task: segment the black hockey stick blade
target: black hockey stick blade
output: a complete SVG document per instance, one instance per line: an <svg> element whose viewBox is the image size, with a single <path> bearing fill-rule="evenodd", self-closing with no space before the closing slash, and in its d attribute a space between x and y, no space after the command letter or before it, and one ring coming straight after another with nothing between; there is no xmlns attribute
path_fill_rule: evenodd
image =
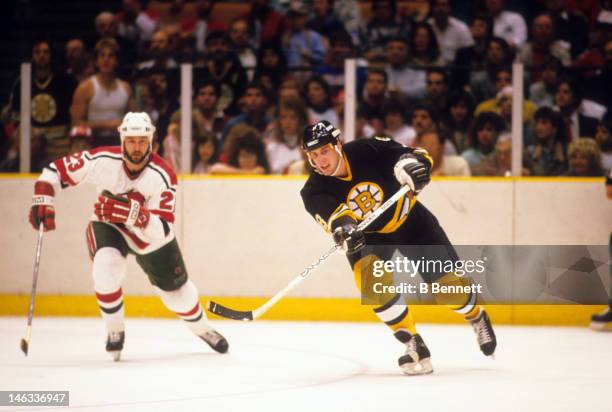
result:
<svg viewBox="0 0 612 412"><path fill-rule="evenodd" d="M25 356L29 355L28 354L28 347L29 347L28 343L25 338L22 338L20 343L20 347Z"/></svg>
<svg viewBox="0 0 612 412"><path fill-rule="evenodd" d="M253 311L240 311L229 308L212 301L207 302L207 310L215 314L225 318L236 320L249 321L253 321Z"/></svg>

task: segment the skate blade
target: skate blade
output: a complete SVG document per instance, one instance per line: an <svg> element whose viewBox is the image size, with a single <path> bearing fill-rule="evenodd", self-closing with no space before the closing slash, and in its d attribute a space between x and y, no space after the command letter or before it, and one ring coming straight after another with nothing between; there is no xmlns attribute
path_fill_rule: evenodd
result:
<svg viewBox="0 0 612 412"><path fill-rule="evenodd" d="M108 351L108 352L113 360L115 362L116 362L120 361L121 357L121 351Z"/></svg>
<svg viewBox="0 0 612 412"><path fill-rule="evenodd" d="M433 368L430 359L424 359L419 362L415 363L411 363L403 365L402 368L404 374L412 376L417 375L429 374L433 373Z"/></svg>
<svg viewBox="0 0 612 412"><path fill-rule="evenodd" d="M608 332L612 332L612 322L590 322L590 326L589 324L590 329L597 331Z"/></svg>

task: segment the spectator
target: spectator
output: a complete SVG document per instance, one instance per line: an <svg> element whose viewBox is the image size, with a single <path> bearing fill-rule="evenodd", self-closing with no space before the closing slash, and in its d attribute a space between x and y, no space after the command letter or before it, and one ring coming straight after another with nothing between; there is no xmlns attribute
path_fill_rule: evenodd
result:
<svg viewBox="0 0 612 412"><path fill-rule="evenodd" d="M345 70L344 65L346 59L354 58L356 54L356 50L353 44L351 36L346 31L336 31L329 36L330 45L323 64L316 69L317 74L321 75L331 87L332 91L332 96L335 98L340 91L344 90L345 77L344 74ZM365 68L357 66L356 75L357 90L361 90L365 79Z"/></svg>
<svg viewBox="0 0 612 412"><path fill-rule="evenodd" d="M565 152L566 133L562 118L559 113L548 107L542 107L535 112L535 131L536 143L527 147L523 156L526 165L528 169L528 174L534 176L559 176L563 174L567 171L567 160Z"/></svg>
<svg viewBox="0 0 612 412"><path fill-rule="evenodd" d="M450 95L448 102L448 108L445 113L445 118L442 125L443 129L455 146L458 153L461 153L470 147L469 131L469 127L472 121L475 104L472 96L467 91L459 90Z"/></svg>
<svg viewBox="0 0 612 412"><path fill-rule="evenodd" d="M248 85L242 98L244 106L243 113L229 120L225 127L223 135L224 142L233 127L243 123L255 129L260 133L264 132L271 119L266 115L266 111L269 101L265 88L260 82L253 82Z"/></svg>
<svg viewBox="0 0 612 412"><path fill-rule="evenodd" d="M305 84L304 91L305 100L308 108L308 113L310 124L313 124L323 120L328 120L331 124L337 125L341 122L338 116L332 105L331 92L331 88L323 78L315 75L310 78Z"/></svg>
<svg viewBox="0 0 612 412"><path fill-rule="evenodd" d="M387 73L389 91L395 93L403 93L407 98L419 99L424 97L425 93L426 74L425 71L416 69L409 67L409 46L406 38L396 37L389 40L386 46L386 52L388 65L386 69Z"/></svg>
<svg viewBox="0 0 612 412"><path fill-rule="evenodd" d="M604 176L605 172L602 166L601 151L596 141L591 138L577 138L570 143L568 149L569 169L566 175L570 176L593 177Z"/></svg>
<svg viewBox="0 0 612 412"><path fill-rule="evenodd" d="M220 31L215 31L209 33L206 39L206 52L202 61L198 61L195 65L197 71L196 74L202 78L211 78L216 81L221 85L222 94L219 103L219 109L224 110L226 114L234 115L239 113L238 100L244 93L247 82L247 75L238 58L230 49L229 38L226 32Z"/></svg>
<svg viewBox="0 0 612 412"><path fill-rule="evenodd" d="M70 146L68 135L70 123L69 108L72 94L76 86L74 79L54 69L52 63L52 55L50 42L40 39L34 42L31 51L31 62L32 66L31 81L31 118L32 136L36 136L33 141L38 145L43 163L45 159L49 161L67 154ZM21 104L21 78L14 83L9 102L11 122L16 125L20 122Z"/></svg>
<svg viewBox="0 0 612 412"><path fill-rule="evenodd" d="M425 100L427 104L434 108L439 113L443 113L448 105L449 79L448 74L445 70L437 68L432 68L427 70L426 81L426 95Z"/></svg>
<svg viewBox="0 0 612 412"><path fill-rule="evenodd" d="M589 40L589 27L586 18L581 14L567 9L567 0L546 0L544 2L547 13L552 17L557 39L567 42L570 46L571 54L571 58L575 59L587 48Z"/></svg>
<svg viewBox="0 0 612 412"><path fill-rule="evenodd" d="M442 66L446 64L440 53L439 45L435 34L431 26L426 23L416 23L413 27L410 37L409 47L410 57L410 64L414 65L435 66Z"/></svg>
<svg viewBox="0 0 612 412"><path fill-rule="evenodd" d="M312 6L313 16L308 20L307 27L323 36L329 36L338 31L346 31L343 23L334 11L335 0L313 0Z"/></svg>
<svg viewBox="0 0 612 412"><path fill-rule="evenodd" d="M430 131L419 136L417 140L417 146L426 150L433 159L433 167L431 173L432 176L470 176L471 172L468 164L465 159L460 156L444 154L445 138L440 132Z"/></svg>
<svg viewBox="0 0 612 412"><path fill-rule="evenodd" d="M96 16L95 23L96 34L89 44L90 49L95 49L95 47L99 41L105 38L110 38L114 39L118 46L118 54L117 59L126 67L118 69L121 76L129 75L129 73L136 61L138 56L136 45L131 41L122 36L118 33L119 23L115 15L110 12L106 11L100 13Z"/></svg>
<svg viewBox="0 0 612 412"><path fill-rule="evenodd" d="M470 89L476 100L478 102L495 97L499 90L496 85L498 72L501 70L506 70L511 72L510 68L514 59L514 53L506 41L501 38L493 37L489 42L487 48L487 52L484 70L480 70L472 71L470 78Z"/></svg>
<svg viewBox="0 0 612 412"><path fill-rule="evenodd" d="M280 102L277 118L270 123L264 135L264 140L271 173L276 174L284 174L290 164L301 159L300 141L302 132L308 124L308 115L305 107L301 100L297 99L287 99Z"/></svg>
<svg viewBox="0 0 612 412"><path fill-rule="evenodd" d="M257 63L254 78L264 84L269 91L274 92L279 89L283 80L287 74L287 67L284 54L273 44L264 44L259 48L257 55Z"/></svg>
<svg viewBox="0 0 612 412"><path fill-rule="evenodd" d="M380 69L372 68L368 70L364 90L363 98L360 107L363 116L369 125L374 129L376 133L381 134L384 128L384 105L387 97L388 77L386 71Z"/></svg>
<svg viewBox="0 0 612 412"><path fill-rule="evenodd" d="M195 16L183 18L180 23L181 35L182 39L194 38L195 42L195 52L202 53L206 51L205 41L209 33L216 31L227 31L227 27L225 23L214 19L211 16L216 0L195 0Z"/></svg>
<svg viewBox="0 0 612 412"><path fill-rule="evenodd" d="M178 63L171 55L168 37L168 33L163 29L158 29L152 35L148 50L147 52L149 59L138 64L138 70L150 69L154 67L164 69L169 69L178 68Z"/></svg>
<svg viewBox="0 0 612 412"><path fill-rule="evenodd" d="M483 160L472 168L472 174L475 176L503 176L507 177L512 175L512 139L510 134L502 134L499 137L495 146L494 152L484 157Z"/></svg>
<svg viewBox="0 0 612 412"><path fill-rule="evenodd" d="M178 174L181 170L181 130L180 123L171 123L168 128L166 136L162 139L162 149L163 153L162 157L169 163L172 169Z"/></svg>
<svg viewBox="0 0 612 412"><path fill-rule="evenodd" d="M226 122L225 117L222 111L218 109L218 104L221 94L221 88L219 84L211 79L204 79L198 83L195 89L194 105L192 117L195 125L195 134L200 135L207 133L212 133L218 140L222 139L224 127ZM180 123L180 108L172 117L172 123Z"/></svg>
<svg viewBox="0 0 612 412"><path fill-rule="evenodd" d="M83 125L91 128L94 139L94 146L119 145L119 137L117 129L131 104L132 89L128 83L117 78L116 71L118 64L119 47L116 41L110 37L99 41L96 46L95 51L96 66L98 70L97 74L80 84L74 93L70 113L73 125Z"/></svg>
<svg viewBox="0 0 612 412"><path fill-rule="evenodd" d="M80 38L73 38L66 43L64 55L67 67L65 73L69 76L73 77L76 83L79 84L94 74L94 65L87 51L83 42Z"/></svg>
<svg viewBox="0 0 612 412"><path fill-rule="evenodd" d="M494 149L499 136L504 130L505 126L504 121L498 114L490 112L484 112L476 117L470 132L471 147L460 155L467 161L471 168L476 167L479 163L483 161L486 156L492 153Z"/></svg>
<svg viewBox="0 0 612 412"><path fill-rule="evenodd" d="M428 131L438 131L438 120L437 113L430 107L426 105L422 104L418 104L414 108L412 112L411 121L411 126L415 131L418 137Z"/></svg>
<svg viewBox="0 0 612 412"><path fill-rule="evenodd" d="M306 7L302 2L293 0L287 13L287 28L282 38L282 43L284 52L287 59L287 64L290 69L295 68L314 66L318 65L323 61L326 51L326 46L321 35L314 31L306 28L306 22L308 11Z"/></svg>
<svg viewBox="0 0 612 412"><path fill-rule="evenodd" d="M213 165L218 161L219 141L213 133L205 132L195 138L194 143L194 153L192 173L197 174L207 174Z"/></svg>
<svg viewBox="0 0 612 412"><path fill-rule="evenodd" d="M156 26L153 16L144 11L142 1L138 0L122 0L122 10L116 16L118 23L118 34L137 46L140 51L144 50L144 46L151 38Z"/></svg>
<svg viewBox="0 0 612 412"><path fill-rule="evenodd" d="M461 48L457 50L454 62L453 82L454 88L463 88L469 83L470 77L470 71L484 68L484 64L486 57L487 47L492 35L492 20L486 14L476 14L472 19L470 23L469 29L474 42L471 46Z"/></svg>
<svg viewBox="0 0 612 412"><path fill-rule="evenodd" d="M263 44L272 44L281 45L281 37L284 31L285 21L285 17L273 9L269 4L269 0L250 0L250 8L245 17L249 23L249 32L254 34L255 44L253 45L257 50Z"/></svg>
<svg viewBox="0 0 612 412"><path fill-rule="evenodd" d="M445 64L449 64L455 60L457 49L474 46L474 40L466 24L455 17L450 16L451 9L450 4L450 0L430 0L430 5L432 17L428 19L428 23L430 24L437 39L437 41L442 51L442 58Z"/></svg>
<svg viewBox="0 0 612 412"><path fill-rule="evenodd" d="M605 41L603 46L604 60L602 68L593 76L587 79L587 97L600 104L606 107L608 111L612 108L612 92L610 92L610 86L612 83L612 36L609 40Z"/></svg>
<svg viewBox="0 0 612 412"><path fill-rule="evenodd" d="M400 100L396 99L389 99L384 106L384 121L385 127L384 134L390 137L397 142L409 147L413 147L415 142L416 134L415 130L406 123L405 115L406 109Z"/></svg>
<svg viewBox="0 0 612 412"><path fill-rule="evenodd" d="M75 154L82 151L91 149L92 137L92 132L90 128L85 126L74 126L71 130L69 135L70 139L70 145L69 154Z"/></svg>
<svg viewBox="0 0 612 412"><path fill-rule="evenodd" d="M574 67L582 70L584 77L592 77L596 72L591 68L598 67L602 67L604 64L605 56L604 46L612 37L612 12L603 10L598 18L594 33L592 33L592 41L589 48L578 57L574 65Z"/></svg>
<svg viewBox="0 0 612 412"><path fill-rule="evenodd" d="M149 113L152 120L155 125L159 135L165 136L173 114L179 107L178 97L174 93L174 91L169 89L168 84L168 76L165 70L157 69L153 69L148 78L148 87L153 104Z"/></svg>
<svg viewBox="0 0 612 412"><path fill-rule="evenodd" d="M372 17L369 21L361 26L359 30L359 41L363 57L369 60L382 60L385 56L385 51L391 38L407 38L411 29L410 25L400 20L396 13L396 0L376 0L371 2Z"/></svg>
<svg viewBox="0 0 612 412"><path fill-rule="evenodd" d="M215 164L208 170L212 174L237 174L242 175L247 174L265 174L269 173L268 159L266 158L265 147L259 136L254 131L250 131L238 136L230 142L231 144L228 150L228 164L220 163Z"/></svg>
<svg viewBox="0 0 612 412"><path fill-rule="evenodd" d="M361 21L360 9L358 0L346 0L338 1L328 0L333 3L334 12L342 22L345 29L351 36L355 45L359 44L359 32Z"/></svg>
<svg viewBox="0 0 612 412"><path fill-rule="evenodd" d="M554 91L560 76L563 69L561 62L557 59L553 57L549 57L543 64L540 80L531 83L529 87L529 95L530 99L537 107L550 106L554 106Z"/></svg>
<svg viewBox="0 0 612 412"><path fill-rule="evenodd" d="M612 111L608 110L601 120L598 125L596 134L595 135L595 139L599 145L602 153L602 165L605 170L612 170Z"/></svg>
<svg viewBox="0 0 612 412"><path fill-rule="evenodd" d="M559 109L567 130L567 134L568 142L578 137L594 137L595 135L598 121L596 117L589 116L584 114L585 110L582 97L581 90L576 82L568 77L564 77L559 80L555 89L555 106Z"/></svg>
<svg viewBox="0 0 612 412"><path fill-rule="evenodd" d="M536 68L532 68L530 76L531 81L538 81L541 76L541 72L539 68L548 58L553 57L557 58L564 66L568 66L572 63L569 51L569 46L566 42L555 39L555 32L552 17L546 14L543 14L536 17L533 22L532 31L532 39L521 48L519 54L519 58L526 66L536 66Z"/></svg>
<svg viewBox="0 0 612 412"><path fill-rule="evenodd" d="M515 12L504 10L504 0L485 0L485 6L494 23L493 27L494 35L503 38L513 47L518 48L522 47L527 39L527 27L525 21L521 15Z"/></svg>
<svg viewBox="0 0 612 412"><path fill-rule="evenodd" d="M30 140L30 171L38 173L42 172L43 168L49 164L49 158L46 147L47 141L43 135L39 133L32 133ZM15 129L11 136L9 136L9 145L5 158L0 159L0 171L10 173L18 173L20 164L20 141L18 129Z"/></svg>
<svg viewBox="0 0 612 412"><path fill-rule="evenodd" d="M254 73L257 61L257 58L253 49L251 46L248 29L248 22L243 18L238 18L233 21L230 26L229 36L232 50L238 57L243 67L247 73L248 80L252 81L254 77Z"/></svg>

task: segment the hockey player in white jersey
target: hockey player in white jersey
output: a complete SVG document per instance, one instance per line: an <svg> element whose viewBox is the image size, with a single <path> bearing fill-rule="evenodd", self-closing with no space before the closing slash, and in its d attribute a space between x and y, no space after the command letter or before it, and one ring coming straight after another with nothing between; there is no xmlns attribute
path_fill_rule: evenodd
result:
<svg viewBox="0 0 612 412"><path fill-rule="evenodd" d="M121 146L103 147L78 153L58 159L48 165L36 182L29 220L36 230L42 222L45 231L55 230L54 196L59 190L84 183L96 184L98 196L93 215L85 233L93 266L94 288L98 304L108 332L106 349L115 360L119 360L125 336L123 295L121 285L126 273L126 256L133 254L165 305L179 316L193 332L219 353L227 352L228 344L225 338L211 327L199 302L197 288L188 278L185 266L173 229L177 182L176 175L165 161L151 151L154 128L147 113L126 113L120 128Z"/></svg>

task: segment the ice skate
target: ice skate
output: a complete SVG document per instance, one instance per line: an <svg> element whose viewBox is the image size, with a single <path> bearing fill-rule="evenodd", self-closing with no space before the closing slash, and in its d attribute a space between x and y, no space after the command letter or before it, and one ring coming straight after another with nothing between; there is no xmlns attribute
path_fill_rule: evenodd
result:
<svg viewBox="0 0 612 412"><path fill-rule="evenodd" d="M493 357L497 345L496 338L491 322L485 310L481 310L480 314L474 319L470 321L475 333L476 333L479 346L484 355Z"/></svg>
<svg viewBox="0 0 612 412"><path fill-rule="evenodd" d="M394 336L402 342L406 344L406 352L398 359L398 363L404 374L411 375L415 375L428 374L433 372L433 369L430 358L430 352L423 340L419 334L411 335L406 331L397 331Z"/></svg>
<svg viewBox="0 0 612 412"><path fill-rule="evenodd" d="M125 337L124 331L117 332L110 332L108 335L106 345L106 351L110 354L112 358L115 362L119 361L121 356L121 352L123 348Z"/></svg>
<svg viewBox="0 0 612 412"><path fill-rule="evenodd" d="M206 342L211 348L219 353L227 353L229 346L227 340L219 333L215 329L211 329L199 336L202 340Z"/></svg>
<svg viewBox="0 0 612 412"><path fill-rule="evenodd" d="M607 307L602 313L593 315L591 317L590 328L594 330L601 331L612 331L612 307Z"/></svg>

